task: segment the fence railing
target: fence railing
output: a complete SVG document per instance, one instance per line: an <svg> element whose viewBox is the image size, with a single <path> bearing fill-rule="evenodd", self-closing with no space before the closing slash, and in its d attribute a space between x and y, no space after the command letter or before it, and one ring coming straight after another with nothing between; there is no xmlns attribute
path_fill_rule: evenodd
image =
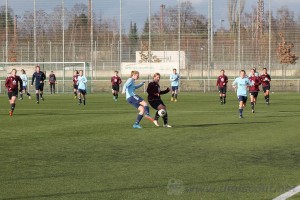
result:
<svg viewBox="0 0 300 200"><path fill-rule="evenodd" d="M182 79L180 85L180 91L185 92L204 92L202 93L211 92L217 92L218 88L216 86L216 79ZM300 93L300 79L272 79L271 84L271 92L296 92ZM110 92L111 90L111 85L109 77L107 80L88 80L87 90L89 93L93 93ZM56 86L56 93L73 93L73 84L72 80L58 80ZM162 90L170 86L170 81L166 79L160 80L160 85ZM5 80L0 80L0 93L5 93L8 91L5 87ZM50 93L50 86L46 81L44 88L44 93ZM230 79L228 83L228 88L227 86L228 91L235 91L231 86L233 79ZM35 87L30 85L27 87L29 92L35 92ZM143 86L145 87L140 88L139 91L145 92L148 82ZM138 83L143 80L137 80L136 82ZM123 80L124 83L127 80ZM27 81L30 83L31 81Z"/></svg>

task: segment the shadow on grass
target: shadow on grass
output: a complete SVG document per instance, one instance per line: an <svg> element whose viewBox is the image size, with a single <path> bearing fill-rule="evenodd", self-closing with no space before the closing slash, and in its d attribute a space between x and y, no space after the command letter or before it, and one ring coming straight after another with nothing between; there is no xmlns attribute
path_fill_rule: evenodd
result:
<svg viewBox="0 0 300 200"><path fill-rule="evenodd" d="M195 128L199 127L203 127L218 126L229 125L233 125L250 124L268 124L282 122L280 121L264 122L258 121L260 122L250 122L246 121L248 122L242 122L236 123L238 122L224 123L220 123L204 124L194 124L180 125L175 127L178 128L186 128L191 127L191 128L195 127Z"/></svg>

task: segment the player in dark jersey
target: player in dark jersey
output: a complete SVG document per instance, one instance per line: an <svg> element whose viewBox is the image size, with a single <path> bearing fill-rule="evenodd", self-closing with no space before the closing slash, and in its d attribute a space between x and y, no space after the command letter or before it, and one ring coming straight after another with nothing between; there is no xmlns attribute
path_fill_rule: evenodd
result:
<svg viewBox="0 0 300 200"><path fill-rule="evenodd" d="M220 95L220 100L221 104L225 104L226 102L226 96L227 88L228 78L225 74L225 70L222 69L220 72L220 75L217 80L216 85L218 87Z"/></svg>
<svg viewBox="0 0 300 200"><path fill-rule="evenodd" d="M118 98L119 89L119 86L122 82L121 78L118 75L118 71L115 71L115 75L112 77L111 78L112 90L113 98L116 102Z"/></svg>
<svg viewBox="0 0 300 200"><path fill-rule="evenodd" d="M16 75L17 71L16 69L12 69L10 76L7 77L5 83L5 85L8 91L8 95L9 101L11 107L10 110L9 115L12 116L16 105L16 103L15 103L18 96L18 92L20 91L21 93L22 89L22 79L18 76ZM18 85L20 86L18 89Z"/></svg>
<svg viewBox="0 0 300 200"><path fill-rule="evenodd" d="M263 72L261 76L260 77L260 78L262 85L263 90L265 99L267 105L269 105L269 101L270 97L269 98L270 90L270 84L271 78L269 74L267 73L267 69L265 68L263 68Z"/></svg>
<svg viewBox="0 0 300 200"><path fill-rule="evenodd" d="M153 81L149 83L147 89L148 97L148 101L152 108L153 108L157 111L154 118L154 121L153 121L156 126L159 126L158 121L157 123L159 116L158 111L162 109L164 109L166 112L167 113L163 116L164 124L163 126L166 127L171 128L169 127L173 127L168 124L168 116L166 108L166 106L163 102L161 98L161 95L168 93L170 90L170 88L165 89L167 90L162 91L161 92L159 83L160 79L160 75L159 73L155 73L153 77Z"/></svg>
<svg viewBox="0 0 300 200"><path fill-rule="evenodd" d="M32 81L31 86L32 84L32 87L35 80L36 97L37 104L39 104L39 99L41 98L44 102L43 91L44 85L44 81L46 78L45 74L43 73L45 72L40 71L40 66L37 65L36 67L36 71L34 72L32 77Z"/></svg>
<svg viewBox="0 0 300 200"><path fill-rule="evenodd" d="M259 86L261 83L260 79L256 74L256 73L255 69L251 69L251 72L249 78L250 82L252 82L252 84L249 88L250 97L252 113L254 113L255 112L254 107L256 103L259 91Z"/></svg>
<svg viewBox="0 0 300 200"><path fill-rule="evenodd" d="M77 83L79 74L78 70L75 70L73 76L73 85L74 99L78 98L77 97L78 84Z"/></svg>
<svg viewBox="0 0 300 200"><path fill-rule="evenodd" d="M57 82L56 81L56 77L54 73L53 72L52 70L49 76L49 80L50 90L51 95L52 93L55 94L55 85Z"/></svg>

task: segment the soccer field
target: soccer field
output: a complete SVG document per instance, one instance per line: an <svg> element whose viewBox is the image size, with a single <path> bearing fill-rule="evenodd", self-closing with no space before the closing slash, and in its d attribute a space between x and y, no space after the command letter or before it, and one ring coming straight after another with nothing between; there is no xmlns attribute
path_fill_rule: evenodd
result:
<svg viewBox="0 0 300 200"><path fill-rule="evenodd" d="M72 95L45 95L45 101L36 105L34 98L30 100L17 101L16 109L12 118L8 115L9 105L6 95L0 95L0 200L35 199L106 199L119 199L138 200L142 199L169 200L190 200L239 199L243 200L272 199L300 184L300 95L296 93L275 93L270 96L270 106L265 105L262 94L259 95L255 113L251 113L249 101L242 120L238 116L238 104L235 94L229 92L226 105L220 105L217 93L180 93L178 103L170 102L169 95L162 97L168 108L170 128L156 127L150 121L143 119L141 123L144 129L132 129L138 111L125 101L124 95L120 96L119 101L114 103L111 94L105 94L87 94L87 106L79 105ZM299 193L290 199L300 199ZM150 114L155 115L152 108Z"/></svg>

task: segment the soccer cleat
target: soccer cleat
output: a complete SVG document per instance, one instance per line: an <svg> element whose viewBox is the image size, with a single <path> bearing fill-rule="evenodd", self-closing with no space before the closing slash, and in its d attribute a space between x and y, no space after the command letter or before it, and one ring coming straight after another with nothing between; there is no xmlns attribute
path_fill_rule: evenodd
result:
<svg viewBox="0 0 300 200"><path fill-rule="evenodd" d="M23 100L23 98L19 98L19 100Z"/></svg>
<svg viewBox="0 0 300 200"><path fill-rule="evenodd" d="M13 115L13 111L11 110L9 113L10 117L11 116Z"/></svg>
<svg viewBox="0 0 300 200"><path fill-rule="evenodd" d="M223 105L223 101L219 102L222 104L220 105Z"/></svg>
<svg viewBox="0 0 300 200"><path fill-rule="evenodd" d="M44 99L45 98L41 97L41 100L44 101Z"/></svg>
<svg viewBox="0 0 300 200"><path fill-rule="evenodd" d="M77 99L77 96L74 96L74 99Z"/></svg>
<svg viewBox="0 0 300 200"><path fill-rule="evenodd" d="M243 118L243 115L239 115L239 118Z"/></svg>
<svg viewBox="0 0 300 200"><path fill-rule="evenodd" d="M31 96L28 96L29 100L31 100Z"/></svg>
<svg viewBox="0 0 300 200"><path fill-rule="evenodd" d="M169 128L173 127L172 126L168 124L164 124L163 127Z"/></svg>
<svg viewBox="0 0 300 200"><path fill-rule="evenodd" d="M266 102L267 105L269 105L269 102Z"/></svg>
<svg viewBox="0 0 300 200"><path fill-rule="evenodd" d="M173 100L176 102L177 102L177 99Z"/></svg>
<svg viewBox="0 0 300 200"><path fill-rule="evenodd" d="M133 128L140 129L142 128L139 124L135 124L134 123Z"/></svg>
<svg viewBox="0 0 300 200"><path fill-rule="evenodd" d="M38 104L39 104L39 101L35 102Z"/></svg>
<svg viewBox="0 0 300 200"><path fill-rule="evenodd" d="M84 99L83 101L83 105L86 105L86 101Z"/></svg>
<svg viewBox="0 0 300 200"><path fill-rule="evenodd" d="M252 109L252 113L255 113L254 109Z"/></svg>
<svg viewBox="0 0 300 200"><path fill-rule="evenodd" d="M151 121L152 123L154 120L151 116L146 114L145 117L147 119Z"/></svg>
<svg viewBox="0 0 300 200"><path fill-rule="evenodd" d="M153 122L158 128L159 126L158 121L156 120L154 120Z"/></svg>
<svg viewBox="0 0 300 200"><path fill-rule="evenodd" d="M175 98L171 97L171 101L174 101L174 99Z"/></svg>

